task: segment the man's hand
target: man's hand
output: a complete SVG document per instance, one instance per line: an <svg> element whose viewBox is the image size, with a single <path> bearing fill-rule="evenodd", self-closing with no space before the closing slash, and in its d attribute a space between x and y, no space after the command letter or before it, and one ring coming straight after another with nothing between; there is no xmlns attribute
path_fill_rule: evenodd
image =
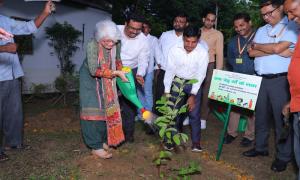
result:
<svg viewBox="0 0 300 180"><path fill-rule="evenodd" d="M4 30L5 29L0 28L0 39L8 40L13 37L13 35Z"/></svg>
<svg viewBox="0 0 300 180"><path fill-rule="evenodd" d="M191 95L188 99L187 101L188 107L188 109L190 112L193 111L194 107L195 109L195 95Z"/></svg>
<svg viewBox="0 0 300 180"><path fill-rule="evenodd" d="M53 2L51 1L53 0L48 0L48 1L45 5L43 10L43 14L44 13L48 15L52 13L54 10L55 12L55 6Z"/></svg>
<svg viewBox="0 0 300 180"><path fill-rule="evenodd" d="M142 76L138 75L136 75L136 79L139 84L143 86L144 86L144 80Z"/></svg>
<svg viewBox="0 0 300 180"><path fill-rule="evenodd" d="M3 45L1 49L2 52L12 53L16 53L17 51L17 44L15 43L8 43L4 45Z"/></svg>
<svg viewBox="0 0 300 180"><path fill-rule="evenodd" d="M286 104L285 104L282 110L282 114L286 117L289 117L290 111L290 102Z"/></svg>

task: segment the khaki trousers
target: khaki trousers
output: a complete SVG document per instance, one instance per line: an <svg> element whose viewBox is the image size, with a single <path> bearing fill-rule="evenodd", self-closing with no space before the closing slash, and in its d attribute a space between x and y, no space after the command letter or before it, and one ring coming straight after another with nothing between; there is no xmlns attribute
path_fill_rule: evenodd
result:
<svg viewBox="0 0 300 180"><path fill-rule="evenodd" d="M241 108L233 108L230 114L230 118L228 126L227 133L232 136L235 137L238 135L237 129L239 124L240 116L243 115L247 117L247 124L245 132L243 137L248 139L250 140L254 140L255 136L255 118L254 114L252 114L244 112L246 110L242 110Z"/></svg>

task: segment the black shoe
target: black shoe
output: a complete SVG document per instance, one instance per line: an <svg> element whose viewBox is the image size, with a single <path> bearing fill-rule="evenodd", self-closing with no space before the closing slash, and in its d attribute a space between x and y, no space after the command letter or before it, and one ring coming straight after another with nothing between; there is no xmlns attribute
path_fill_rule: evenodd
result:
<svg viewBox="0 0 300 180"><path fill-rule="evenodd" d="M275 172L280 172L285 171L287 166L287 162L280 160L276 158L273 162L271 166L271 170Z"/></svg>
<svg viewBox="0 0 300 180"><path fill-rule="evenodd" d="M269 152L268 151L264 151L260 152L261 151L256 151L254 147L253 149L251 149L247 151L243 152L243 156L249 157L264 156L268 156L269 154Z"/></svg>
<svg viewBox="0 0 300 180"><path fill-rule="evenodd" d="M243 138L241 142L240 143L241 146L244 147L250 147L248 146L252 145L253 140L251 140L247 138Z"/></svg>
<svg viewBox="0 0 300 180"><path fill-rule="evenodd" d="M198 144L193 144L192 149L191 151L194 152L202 152L202 148L201 148L200 144L196 143Z"/></svg>
<svg viewBox="0 0 300 180"><path fill-rule="evenodd" d="M170 143L165 143L164 145L164 149L168 151L170 151L174 150L174 144Z"/></svg>
<svg viewBox="0 0 300 180"><path fill-rule="evenodd" d="M224 144L228 144L232 143L235 139L237 137L230 136L232 135L227 134L224 140Z"/></svg>
<svg viewBox="0 0 300 180"><path fill-rule="evenodd" d="M9 160L8 156L3 152L1 152L0 155L0 162L3 162Z"/></svg>

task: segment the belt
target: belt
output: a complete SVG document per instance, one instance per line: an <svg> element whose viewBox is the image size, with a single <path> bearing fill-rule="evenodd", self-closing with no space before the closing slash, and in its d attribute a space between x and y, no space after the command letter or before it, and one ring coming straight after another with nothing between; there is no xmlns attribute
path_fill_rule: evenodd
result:
<svg viewBox="0 0 300 180"><path fill-rule="evenodd" d="M257 75L267 79L271 79L278 78L283 76L287 76L287 72L283 72L285 73L270 74L267 74Z"/></svg>

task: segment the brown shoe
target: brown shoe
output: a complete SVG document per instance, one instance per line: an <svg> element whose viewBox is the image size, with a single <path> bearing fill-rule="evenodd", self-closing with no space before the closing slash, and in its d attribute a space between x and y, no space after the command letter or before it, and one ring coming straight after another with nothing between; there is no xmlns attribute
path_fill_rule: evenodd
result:
<svg viewBox="0 0 300 180"><path fill-rule="evenodd" d="M25 145L21 144L23 145L11 146L6 146L3 148L7 151L14 150L27 150L31 149L31 146L27 145Z"/></svg>

